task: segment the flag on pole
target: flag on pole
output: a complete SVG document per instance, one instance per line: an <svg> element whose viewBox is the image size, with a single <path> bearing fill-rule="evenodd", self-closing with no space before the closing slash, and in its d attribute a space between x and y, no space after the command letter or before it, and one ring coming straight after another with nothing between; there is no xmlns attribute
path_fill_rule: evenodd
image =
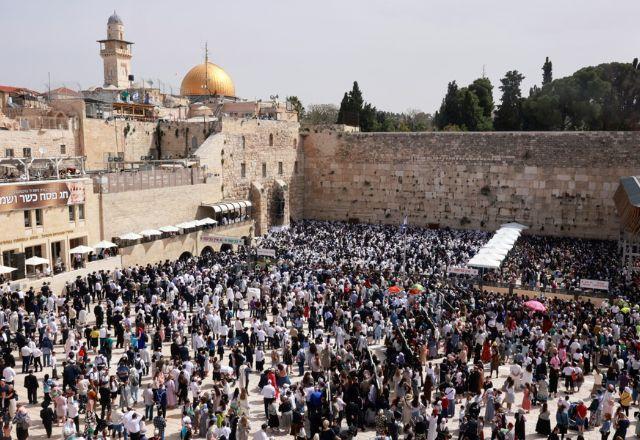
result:
<svg viewBox="0 0 640 440"><path fill-rule="evenodd" d="M406 214L405 216L402 223L400 227L400 231L404 233L406 231L408 224L408 217Z"/></svg>

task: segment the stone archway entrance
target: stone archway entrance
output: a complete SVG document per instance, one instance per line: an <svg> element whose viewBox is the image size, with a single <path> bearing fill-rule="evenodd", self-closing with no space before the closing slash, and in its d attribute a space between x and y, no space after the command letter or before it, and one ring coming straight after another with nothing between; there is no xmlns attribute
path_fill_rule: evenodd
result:
<svg viewBox="0 0 640 440"><path fill-rule="evenodd" d="M232 245L228 244L229 243L225 243L221 245L220 252L225 252L232 251Z"/></svg>
<svg viewBox="0 0 640 440"><path fill-rule="evenodd" d="M202 249L201 254L201 256L204 257L210 255L214 253L213 248L209 247L211 246L206 246Z"/></svg>
<svg viewBox="0 0 640 440"><path fill-rule="evenodd" d="M178 259L182 261L187 260L193 256L190 252L183 252Z"/></svg>

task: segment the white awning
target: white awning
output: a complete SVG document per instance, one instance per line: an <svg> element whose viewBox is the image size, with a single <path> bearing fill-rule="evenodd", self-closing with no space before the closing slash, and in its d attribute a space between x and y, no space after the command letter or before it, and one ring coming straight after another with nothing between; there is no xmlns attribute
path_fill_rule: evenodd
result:
<svg viewBox="0 0 640 440"><path fill-rule="evenodd" d="M199 226L216 225L218 222L208 217L207 218L201 219L196 221Z"/></svg>
<svg viewBox="0 0 640 440"><path fill-rule="evenodd" d="M154 236L158 236L162 235L162 231L153 229L148 229L140 232L141 235L148 237Z"/></svg>
<svg viewBox="0 0 640 440"><path fill-rule="evenodd" d="M135 233L128 233L118 237L119 239L124 240L138 240L143 238L144 237L140 235Z"/></svg>
<svg viewBox="0 0 640 440"><path fill-rule="evenodd" d="M197 222L195 221L191 221L189 222L184 222L176 225L177 228L186 229L194 228L198 226Z"/></svg>
<svg viewBox="0 0 640 440"><path fill-rule="evenodd" d="M168 225L169 226L164 226L159 228L159 230L166 233L170 233L179 232L180 230L180 229L174 226Z"/></svg>
<svg viewBox="0 0 640 440"><path fill-rule="evenodd" d="M241 207L240 203L236 202L233 202L232 205L235 208L233 209L239 210Z"/></svg>
<svg viewBox="0 0 640 440"><path fill-rule="evenodd" d="M246 203L248 203L244 201L240 201L239 203L241 207L241 208L245 208L247 207Z"/></svg>
<svg viewBox="0 0 640 440"><path fill-rule="evenodd" d="M215 213L219 213L222 212L222 208L218 205L212 205L212 207Z"/></svg>
<svg viewBox="0 0 640 440"><path fill-rule="evenodd" d="M221 213L225 213L229 211L229 207L225 204L221 204L219 205L215 205L218 206L220 210L219 212Z"/></svg>
<svg viewBox="0 0 640 440"><path fill-rule="evenodd" d="M232 203L228 203L224 205L228 208L226 209L231 212L235 210L235 209Z"/></svg>
<svg viewBox="0 0 640 440"><path fill-rule="evenodd" d="M252 203L249 201L245 201L246 205L246 207L252 207Z"/></svg>

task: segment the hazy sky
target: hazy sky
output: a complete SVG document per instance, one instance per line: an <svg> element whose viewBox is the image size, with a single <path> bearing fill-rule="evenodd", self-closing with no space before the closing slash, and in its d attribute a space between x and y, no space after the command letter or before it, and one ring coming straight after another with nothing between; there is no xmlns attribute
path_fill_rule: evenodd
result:
<svg viewBox="0 0 640 440"><path fill-rule="evenodd" d="M136 78L150 78L178 90L182 77L194 65L203 61L205 40L209 43L210 57L233 77L238 95L245 98L298 95L304 103L339 103L345 90L358 79L366 100L384 110L401 111L411 108L432 112L439 106L449 80L464 86L482 74L483 64L494 86L494 98L499 100L498 81L507 70L516 69L526 75L524 90L540 82L545 55L552 59L555 77L566 76L581 67L612 61L630 61L640 54L640 34L638 27L640 0L410 0L239 0L229 1L211 0L155 1L35 0L16 1L0 0L1 84L45 90L49 71L53 87L64 85L74 89L103 84L103 73L96 40L106 37L106 21L115 8L125 24L125 38L134 42L132 68Z"/></svg>

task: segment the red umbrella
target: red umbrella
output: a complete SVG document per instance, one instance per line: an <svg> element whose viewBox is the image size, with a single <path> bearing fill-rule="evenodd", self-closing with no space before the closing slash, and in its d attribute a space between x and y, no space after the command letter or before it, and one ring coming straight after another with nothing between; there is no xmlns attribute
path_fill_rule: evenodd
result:
<svg viewBox="0 0 640 440"><path fill-rule="evenodd" d="M398 286L394 285L389 288L388 291L390 293L396 294L401 292L401 290Z"/></svg>
<svg viewBox="0 0 640 440"><path fill-rule="evenodd" d="M530 309L534 311L541 312L545 312L546 308L543 304L538 301L534 300L532 300L525 302L525 306Z"/></svg>

